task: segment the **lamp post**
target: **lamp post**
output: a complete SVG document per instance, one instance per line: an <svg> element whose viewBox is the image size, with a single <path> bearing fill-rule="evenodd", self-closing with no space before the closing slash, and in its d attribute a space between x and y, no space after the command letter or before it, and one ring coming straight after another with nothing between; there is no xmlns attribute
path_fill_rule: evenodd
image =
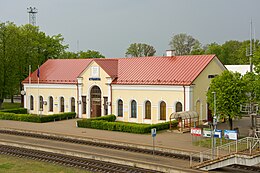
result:
<svg viewBox="0 0 260 173"><path fill-rule="evenodd" d="M216 92L212 92L212 93L214 97L213 96L214 100L214 109L213 122L212 137L212 156L213 160L214 158L215 151L214 151L216 144L216 139L214 137L215 132L217 125L216 109Z"/></svg>

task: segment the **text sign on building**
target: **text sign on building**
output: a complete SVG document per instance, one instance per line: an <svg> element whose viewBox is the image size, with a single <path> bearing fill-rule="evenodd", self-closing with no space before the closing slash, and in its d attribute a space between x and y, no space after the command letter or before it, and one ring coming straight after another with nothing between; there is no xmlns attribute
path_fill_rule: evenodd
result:
<svg viewBox="0 0 260 173"><path fill-rule="evenodd" d="M224 138L226 139L233 140L237 140L237 131L235 130L224 130Z"/></svg>
<svg viewBox="0 0 260 173"><path fill-rule="evenodd" d="M201 131L202 132L201 128L191 128L191 135L196 136L201 136L202 135Z"/></svg>
<svg viewBox="0 0 260 173"><path fill-rule="evenodd" d="M157 136L156 135L156 128L152 128L151 131L152 138L153 137Z"/></svg>
<svg viewBox="0 0 260 173"><path fill-rule="evenodd" d="M222 130L216 129L215 128L214 134L214 138L222 138Z"/></svg>
<svg viewBox="0 0 260 173"><path fill-rule="evenodd" d="M207 128L203 128L203 137L211 137L212 133L211 129Z"/></svg>

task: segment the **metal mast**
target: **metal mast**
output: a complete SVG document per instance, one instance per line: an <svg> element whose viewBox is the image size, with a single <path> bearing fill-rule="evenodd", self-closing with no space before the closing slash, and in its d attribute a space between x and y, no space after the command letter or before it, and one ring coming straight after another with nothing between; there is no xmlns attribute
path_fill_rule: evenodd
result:
<svg viewBox="0 0 260 173"><path fill-rule="evenodd" d="M29 15L29 24L34 25L35 27L36 23L36 14L38 13L38 9L35 8L37 7L30 7L26 9L28 10L27 11Z"/></svg>
<svg viewBox="0 0 260 173"><path fill-rule="evenodd" d="M255 41L254 39L253 41L253 23L251 18L250 25L250 42L249 53L248 50L246 56L250 57L249 58L250 66L250 72L253 72L253 65L252 61L253 53L254 49L253 51L253 45Z"/></svg>

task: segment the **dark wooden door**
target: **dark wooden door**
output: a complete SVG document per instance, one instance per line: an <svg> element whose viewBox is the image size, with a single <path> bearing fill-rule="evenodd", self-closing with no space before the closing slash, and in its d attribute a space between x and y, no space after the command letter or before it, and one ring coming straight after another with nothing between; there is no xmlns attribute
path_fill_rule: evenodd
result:
<svg viewBox="0 0 260 173"><path fill-rule="evenodd" d="M91 106L90 104L91 111L91 115L89 116L94 117L100 117L101 115L101 91L99 87L98 86L94 86L91 90L91 94L90 92L91 98L90 97L91 101L90 99Z"/></svg>

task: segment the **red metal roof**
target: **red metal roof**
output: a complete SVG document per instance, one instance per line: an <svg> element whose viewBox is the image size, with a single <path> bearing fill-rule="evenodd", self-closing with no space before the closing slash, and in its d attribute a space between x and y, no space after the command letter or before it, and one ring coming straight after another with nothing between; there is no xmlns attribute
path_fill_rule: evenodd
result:
<svg viewBox="0 0 260 173"><path fill-rule="evenodd" d="M118 59L94 59L94 60L107 74L111 77L117 77L118 69Z"/></svg>
<svg viewBox="0 0 260 173"><path fill-rule="evenodd" d="M49 83L58 84L56 83L63 84L73 84L77 83L77 78L82 71L92 62L92 59L48 59L44 64L40 66L40 75L39 80L40 78L40 83ZM31 75L31 83L36 83L38 82L37 71L36 69ZM25 83L29 83L29 77L28 77L22 82Z"/></svg>
<svg viewBox="0 0 260 173"><path fill-rule="evenodd" d="M131 84L136 85L134 84L143 85L191 85L196 78L204 69L215 56L216 55L191 55L187 56L183 56L163 57L150 57L130 58L126 58L118 59L118 75L117 79L113 81L113 84Z"/></svg>
<svg viewBox="0 0 260 173"><path fill-rule="evenodd" d="M107 59L54 59L46 61L40 68L40 83L61 84L73 84L77 83L77 79L80 75L89 65L94 60L107 74L115 79L111 84L121 84L144 85L191 85L192 83L211 61L216 55L190 55L188 56L159 57L149 57L129 58ZM37 83L37 70L32 73L31 78L31 83ZM28 76L22 83L29 83L29 78Z"/></svg>

